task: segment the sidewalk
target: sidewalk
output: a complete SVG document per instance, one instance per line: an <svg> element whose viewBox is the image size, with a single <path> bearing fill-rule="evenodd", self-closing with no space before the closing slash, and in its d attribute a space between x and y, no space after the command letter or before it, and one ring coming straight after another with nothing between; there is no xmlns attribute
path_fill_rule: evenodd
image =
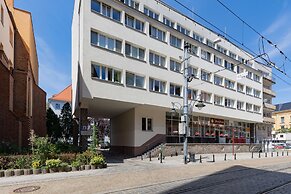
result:
<svg viewBox="0 0 291 194"><path fill-rule="evenodd" d="M195 163L191 162L186 165L183 162L183 156L167 157L161 165L155 157L151 162L147 159L143 160L135 158L126 160L122 163L109 163L107 169L103 169L86 171L63 173L58 173L42 175L33 175L17 177L0 178L0 188L1 194L12 193L17 188L30 185L37 186L41 188L33 193L99 193L119 191L126 189L135 188L172 181L191 179L195 178L198 179L203 177L229 168L233 166L244 166L252 168L262 168L263 166L283 164L291 164L291 155L282 157L281 155L271 158L271 156L258 158L258 154L254 155L254 159L251 159L251 153L239 153L237 156L237 160L233 160L230 154L226 161L224 161L224 154L216 154L216 162L211 162L213 156L209 155L203 155L202 163L197 162Z"/></svg>

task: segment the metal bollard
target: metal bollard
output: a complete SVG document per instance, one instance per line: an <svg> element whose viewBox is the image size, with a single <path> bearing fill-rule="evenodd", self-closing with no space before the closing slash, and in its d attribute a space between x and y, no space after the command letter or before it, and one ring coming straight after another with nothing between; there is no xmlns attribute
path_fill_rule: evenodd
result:
<svg viewBox="0 0 291 194"><path fill-rule="evenodd" d="M226 157L227 155L225 153L224 160L225 161L226 161Z"/></svg>
<svg viewBox="0 0 291 194"><path fill-rule="evenodd" d="M265 152L265 157L267 157L267 152Z"/></svg>
<svg viewBox="0 0 291 194"><path fill-rule="evenodd" d="M215 155L213 153L213 162L215 162Z"/></svg>
<svg viewBox="0 0 291 194"><path fill-rule="evenodd" d="M202 163L202 156L200 154L200 163Z"/></svg>
<svg viewBox="0 0 291 194"><path fill-rule="evenodd" d="M284 156L284 150L282 153L282 156Z"/></svg>
<svg viewBox="0 0 291 194"><path fill-rule="evenodd" d="M279 154L277 151L277 156L278 158Z"/></svg>
<svg viewBox="0 0 291 194"><path fill-rule="evenodd" d="M260 151L259 153L259 159L260 157Z"/></svg>
<svg viewBox="0 0 291 194"><path fill-rule="evenodd" d="M236 152L234 155L234 160L236 160Z"/></svg>
<svg viewBox="0 0 291 194"><path fill-rule="evenodd" d="M149 161L152 161L151 154L151 152L149 152Z"/></svg>
<svg viewBox="0 0 291 194"><path fill-rule="evenodd" d="M253 151L252 154L251 158L253 158Z"/></svg>
<svg viewBox="0 0 291 194"><path fill-rule="evenodd" d="M141 155L141 160L143 160L143 155Z"/></svg>
<svg viewBox="0 0 291 194"><path fill-rule="evenodd" d="M176 151L175 155L178 156L178 153Z"/></svg>
<svg viewBox="0 0 291 194"><path fill-rule="evenodd" d="M160 152L160 163L162 163L162 158L163 160L162 156L162 152Z"/></svg>
<svg viewBox="0 0 291 194"><path fill-rule="evenodd" d="M273 157L273 152L271 152L271 157Z"/></svg>

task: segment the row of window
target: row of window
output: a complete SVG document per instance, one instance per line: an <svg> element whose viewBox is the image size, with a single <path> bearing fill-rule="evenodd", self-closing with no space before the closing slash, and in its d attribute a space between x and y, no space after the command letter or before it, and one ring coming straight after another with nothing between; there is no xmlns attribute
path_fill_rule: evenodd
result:
<svg viewBox="0 0 291 194"><path fill-rule="evenodd" d="M144 7L143 13L152 18L156 20L163 22L166 25L174 29L175 29L185 35L188 36L192 37L193 39L205 44L234 59L235 60L239 61L244 64L250 66L254 65L253 64L247 60L230 51L208 39L207 39L193 31L192 35L190 30L178 23L173 21L170 19L164 16L163 17L162 21L160 19L160 14L156 12L145 6ZM138 10L139 10L139 3L136 2L132 0L120 0L120 1L129 6L133 7Z"/></svg>
<svg viewBox="0 0 291 194"><path fill-rule="evenodd" d="M92 67L92 77L95 78L106 81L113 82L121 84L122 82L122 72L119 70L105 66L101 65L93 64ZM145 89L145 76L135 74L131 72L126 72L126 77L125 82L127 86L140 88ZM153 92L166 93L166 82L164 81L153 78L149 78L149 90ZM214 95L214 104L227 107L234 108L235 100L220 96ZM172 83L170 83L169 95L173 96L182 97L182 86ZM201 100L208 103L212 103L212 94L207 92L201 91ZM246 103L246 110L255 112L259 113L261 108L259 106L253 105ZM188 98L193 100L197 98L198 91L193 89L189 89L187 93L188 93ZM244 110L244 103L237 100L237 109Z"/></svg>
<svg viewBox="0 0 291 194"><path fill-rule="evenodd" d="M91 30L91 44L113 51L120 53L122 52L122 41L112 38L106 36ZM125 54L126 56L145 61L145 49L135 46L129 43L125 43ZM164 68L168 68L166 66L166 57L156 53L150 50L149 55L149 64L157 66ZM217 75L214 75L213 83L216 85L223 86L229 89L235 90L235 82ZM237 91L243 93L260 98L261 94L261 91L254 89L250 87L246 86L246 93L243 85L237 82ZM170 70L179 73L181 73L182 68L182 64L170 58ZM212 73L208 72L204 70L201 70L201 80L209 82L212 82ZM188 73L198 79L198 68L192 67L194 66L189 66ZM195 47L191 47L193 48L193 52L195 52Z"/></svg>
<svg viewBox="0 0 291 194"><path fill-rule="evenodd" d="M201 49L200 55L202 59L212 62L234 72L241 73L245 70L240 66L234 64L215 55L212 57L213 54L205 50ZM92 0L91 7L93 11L101 14L114 20L121 22L121 15L120 17L121 12L111 7L104 3L102 3L96 0ZM127 14L125 14L125 25L129 27L139 31L144 32L145 23ZM159 29L151 25L149 27L149 33L150 37L154 38L161 41L166 42L166 32ZM182 39L179 38L171 34L169 42L171 46L181 49L182 45ZM215 44L211 41L207 39L206 44L224 54L227 54L227 50L220 46ZM158 14L145 7L144 12L145 14L154 19L158 19ZM190 35L190 31L183 27L179 24L177 24L176 30L188 36ZM261 83L261 77L249 71L247 77ZM229 51L228 55L232 58L246 64L245 62L246 60L241 57L237 57L237 55ZM190 45L189 53L198 56L198 47L194 45ZM131 0L124 0L120 2L122 2L132 7L132 6L136 8L136 5L140 5L136 2ZM204 43L204 38L197 34L193 32L193 37L194 39ZM164 24L172 26L173 22L165 17ZM142 60L143 60L143 57L134 57Z"/></svg>

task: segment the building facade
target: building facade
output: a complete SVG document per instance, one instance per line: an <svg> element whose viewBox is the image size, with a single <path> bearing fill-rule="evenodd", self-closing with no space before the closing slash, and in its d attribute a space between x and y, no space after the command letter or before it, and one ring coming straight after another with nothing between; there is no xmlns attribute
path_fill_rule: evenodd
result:
<svg viewBox="0 0 291 194"><path fill-rule="evenodd" d="M281 129L290 129L291 127L291 102L286 102L288 103L277 104L276 106L276 110L273 112L272 117L274 120L275 121L273 127L274 131L277 131Z"/></svg>
<svg viewBox="0 0 291 194"><path fill-rule="evenodd" d="M154 0L143 1L103 0L97 0L85 1L75 0L72 29L72 111L80 120L80 126L81 134L87 135L87 117L105 117L111 119L111 144L113 149L136 155L145 151L162 142L183 142L180 127L180 109L183 102L183 49L186 42L190 44L189 55L189 71L193 78L189 84L188 99L193 102L198 99L203 100L206 105L203 109L191 108L190 123L189 142L220 143L228 143L233 141L237 143L246 143L257 142L257 134L265 138L268 134L260 131L265 130L264 119L263 88L271 76L271 69L253 60L255 56L251 55L227 40L222 36L208 29L160 1ZM178 112L171 112L173 102ZM237 76L242 74L246 73L246 77Z"/></svg>
<svg viewBox="0 0 291 194"><path fill-rule="evenodd" d="M52 96L52 97L48 99L48 107L52 109L56 115L60 116L62 108L63 108L64 104L69 103L71 105L72 98L71 91L72 93L72 89L71 85L67 87L59 93Z"/></svg>
<svg viewBox="0 0 291 194"><path fill-rule="evenodd" d="M45 118L46 114L45 109L46 94L38 85L38 65L35 41L34 37L31 14L28 12L14 7L14 0L0 0L0 35L0 75L1 79L0 88L0 103L1 107L0 114L0 141L8 142L19 146L19 147L28 145L29 132L32 128L37 135L46 135L46 129Z"/></svg>

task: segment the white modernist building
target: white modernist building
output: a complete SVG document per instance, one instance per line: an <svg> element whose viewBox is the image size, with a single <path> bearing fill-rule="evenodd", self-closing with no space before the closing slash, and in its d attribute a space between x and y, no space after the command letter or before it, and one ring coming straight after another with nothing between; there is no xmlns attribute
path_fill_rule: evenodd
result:
<svg viewBox="0 0 291 194"><path fill-rule="evenodd" d="M179 125L180 120L179 111L175 113L171 112L173 101L177 109L183 102L183 51L185 42L189 43L191 47L189 51L189 70L194 78L189 84L188 96L190 100L201 99L206 105L201 111L196 108L191 109L189 142L220 143L227 143L233 141L239 143L255 142L259 138L255 135L260 133L262 140L267 134L256 130L258 125L263 126L259 129L264 131L264 101L263 91L265 81L272 83L270 67L266 67L251 59L256 58L219 35L158 0L145 0L141 1L125 0L95 0L87 1L75 0L75 4L72 27L72 108L74 115L80 118L80 128L82 135L88 135L86 117L105 117L111 119L111 147L135 155L139 154L163 142L180 142ZM238 79L238 75L244 72L247 76Z"/></svg>

